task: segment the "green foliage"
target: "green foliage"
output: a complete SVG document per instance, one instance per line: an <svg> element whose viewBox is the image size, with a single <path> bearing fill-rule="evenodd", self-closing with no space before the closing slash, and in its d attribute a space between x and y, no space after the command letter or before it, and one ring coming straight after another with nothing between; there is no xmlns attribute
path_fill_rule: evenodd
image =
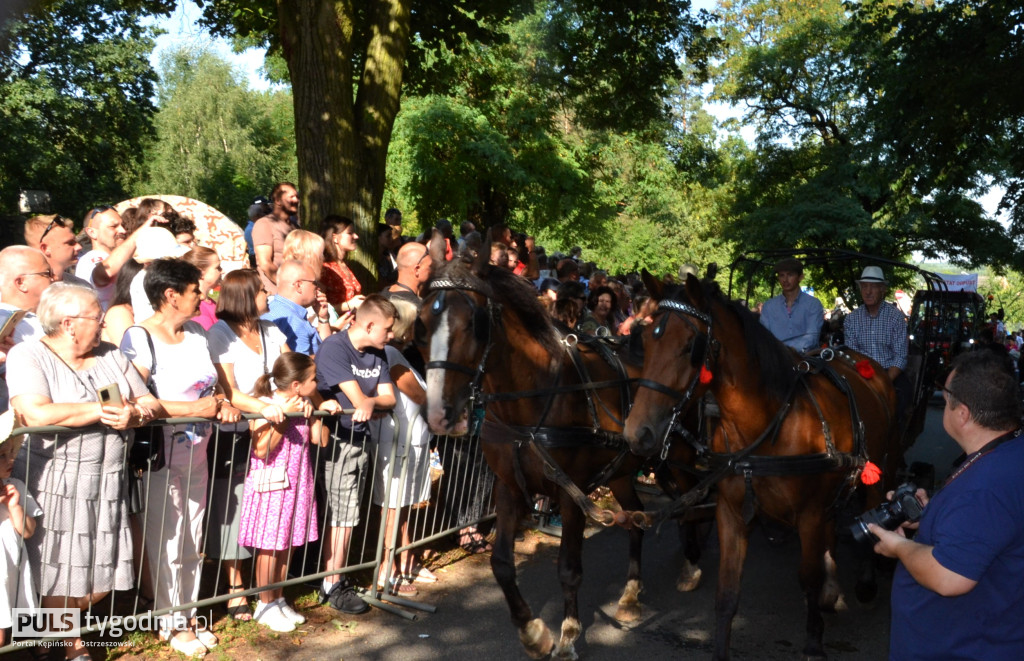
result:
<svg viewBox="0 0 1024 661"><path fill-rule="evenodd" d="M1008 235L998 227L986 226L979 256L990 250L994 263L1023 265L1021 236L1024 228L1024 104L1020 91L1024 83L1024 43L1021 39L1024 19L1020 3L1012 0L956 0L938 3L892 3L875 0L856 7L850 31L854 36L854 63L864 71L859 92L865 97L874 145L889 171L904 175L904 185L920 198L934 197L947 201L961 213L955 217L973 224L980 214L971 211L963 199L986 194L993 184L1007 188L1000 207L1008 211L1013 230ZM985 261L973 255L966 262Z"/></svg>
<svg viewBox="0 0 1024 661"><path fill-rule="evenodd" d="M713 121L696 103L687 83L673 82L669 113L656 112L662 119L647 122L643 131L628 130L638 118L622 118L615 130L587 127L581 119L581 108L607 102L596 97L567 96L568 88L554 82L551 32L557 30L546 7L507 28L507 37L491 44L465 44L460 55L444 53L435 69L447 71L448 95L407 96L398 116L389 155L387 205L406 209L409 220L425 229L442 216L457 222L469 218L481 229L500 222L531 234L550 252L581 244L587 258L617 272L645 267L659 273L675 273L681 263L725 262L729 251L718 233L731 196L733 163L742 148L732 142L719 151ZM599 110L610 118L616 113L613 103Z"/></svg>
<svg viewBox="0 0 1024 661"><path fill-rule="evenodd" d="M59 0L45 4L45 12L23 15L4 24L0 50L0 125L3 131L4 147L0 152L0 211L15 208L19 188L49 190L55 211L77 219L93 204L115 202L125 198L135 179L145 141L152 135L151 122L155 75L148 62L156 30L142 25L143 3L108 0ZM148 7L156 11L166 10L167 2L151 2Z"/></svg>
<svg viewBox="0 0 1024 661"><path fill-rule="evenodd" d="M976 158L979 152L1003 164L985 145L989 135L963 140L956 102L929 103L933 95L945 95L950 68L932 65L941 50L948 61L962 56L938 29L917 29L903 41L887 41L902 28L899 21L919 13L918 5L906 3L894 15L888 0L879 0L862 13L863 24L852 22L847 7L839 0L817 0L801 3L760 0L723 0L720 32L726 55L715 71L715 97L749 109L744 120L758 128L756 157L743 165L741 177L748 183L739 191L731 232L745 237L754 247L842 247L901 260L918 250L927 256L944 254L963 266L989 261L1003 265L1015 261L1013 243L1003 228L970 198L982 193L985 175L997 176ZM959 67L954 88L976 89L990 72L981 66L972 72ZM920 124L945 128L935 145L924 140L907 143ZM962 146L956 155L943 146L948 142ZM877 16L897 16L900 20L882 21ZM935 6L963 5L967 0Z"/></svg>
<svg viewBox="0 0 1024 661"><path fill-rule="evenodd" d="M160 109L155 118L156 139L147 150L145 175L136 189L137 194L179 194L202 200L244 225L248 206L257 194L268 195L276 181L294 181L297 175L291 95L281 91L260 92L250 90L239 74L223 59L207 51L182 48L162 57L159 96Z"/></svg>

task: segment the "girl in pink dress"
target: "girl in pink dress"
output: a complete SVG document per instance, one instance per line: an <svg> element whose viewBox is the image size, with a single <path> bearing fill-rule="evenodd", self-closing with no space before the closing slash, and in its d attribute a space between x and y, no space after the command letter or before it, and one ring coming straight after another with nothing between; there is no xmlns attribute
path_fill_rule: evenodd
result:
<svg viewBox="0 0 1024 661"><path fill-rule="evenodd" d="M311 442L326 445L329 431L318 418L287 417L278 425L262 419L250 421L253 447L245 483L239 532L239 545L255 548L256 581L262 586L285 580L292 549L317 539L317 515L314 497L314 482L309 448ZM312 357L288 351L278 357L270 374L263 375L255 382L254 395L279 406L287 413L311 410L308 398L316 391L316 370ZM276 631L291 631L306 620L286 603L281 587L262 591L253 619ZM271 378L276 388L271 395Z"/></svg>

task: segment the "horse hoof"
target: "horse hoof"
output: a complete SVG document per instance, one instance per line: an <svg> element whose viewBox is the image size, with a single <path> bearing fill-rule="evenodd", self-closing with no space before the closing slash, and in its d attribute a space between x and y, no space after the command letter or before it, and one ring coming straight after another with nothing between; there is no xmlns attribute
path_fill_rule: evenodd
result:
<svg viewBox="0 0 1024 661"><path fill-rule="evenodd" d="M579 657L575 651L574 646L570 645L567 649L556 650L551 658L561 661L577 661Z"/></svg>
<svg viewBox="0 0 1024 661"><path fill-rule="evenodd" d="M820 608L823 612L836 613L848 610L848 606L843 595L840 593L834 597L824 601L820 604Z"/></svg>
<svg viewBox="0 0 1024 661"><path fill-rule="evenodd" d="M681 592L688 592L696 590L699 585L702 575L702 570L698 568L688 575L681 575L678 580L676 585L676 589Z"/></svg>
<svg viewBox="0 0 1024 661"><path fill-rule="evenodd" d="M554 640L550 631L541 619L535 618L528 622L524 627L519 630L519 634L520 640L528 656L533 659L542 659L548 656L554 646Z"/></svg>
<svg viewBox="0 0 1024 661"><path fill-rule="evenodd" d="M639 620L642 612L642 608L639 602L626 603L628 604L619 603L617 610L614 616L615 620L621 623L627 623Z"/></svg>

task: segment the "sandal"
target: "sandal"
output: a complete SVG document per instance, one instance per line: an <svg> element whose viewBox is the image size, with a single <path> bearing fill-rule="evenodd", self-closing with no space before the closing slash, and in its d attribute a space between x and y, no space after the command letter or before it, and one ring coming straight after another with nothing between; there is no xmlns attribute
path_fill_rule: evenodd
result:
<svg viewBox="0 0 1024 661"><path fill-rule="evenodd" d="M479 554L493 551L493 546L477 531L473 531L475 532L463 534L460 538L459 544L463 549L471 554Z"/></svg>
<svg viewBox="0 0 1024 661"><path fill-rule="evenodd" d="M166 639L172 649L189 658L202 658L208 653L208 649L199 638L193 638L187 641L183 641L177 634L186 632L183 631L170 633Z"/></svg>
<svg viewBox="0 0 1024 661"><path fill-rule="evenodd" d="M220 640L213 632L206 628L201 629L194 629L195 636L207 649L212 649L218 646Z"/></svg>
<svg viewBox="0 0 1024 661"><path fill-rule="evenodd" d="M248 597L240 596L234 599L242 599L243 603L233 606L228 605L232 599L228 600L225 605L228 614L233 620L240 621L251 621L253 618L253 614L248 602ZM245 589L245 585L229 585L229 591L241 591Z"/></svg>
<svg viewBox="0 0 1024 661"><path fill-rule="evenodd" d="M377 583L377 589L383 592L396 596L410 597L418 595L418 591L416 587L402 578L397 576L389 579L387 588L380 582Z"/></svg>
<svg viewBox="0 0 1024 661"><path fill-rule="evenodd" d="M404 575L403 578L410 583L426 583L428 584L437 583L439 580L438 576L422 565L416 565L413 569L412 573Z"/></svg>

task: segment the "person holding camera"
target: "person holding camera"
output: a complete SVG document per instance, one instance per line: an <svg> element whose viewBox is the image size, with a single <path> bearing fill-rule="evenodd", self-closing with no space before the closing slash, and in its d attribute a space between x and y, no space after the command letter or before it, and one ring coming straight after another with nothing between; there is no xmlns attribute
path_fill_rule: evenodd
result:
<svg viewBox="0 0 1024 661"><path fill-rule="evenodd" d="M968 456L929 500L918 490L924 509L916 537L912 541L905 534L911 523L890 532L872 522L866 527L878 539L874 551L900 561L893 580L890 659L983 659L987 661L1024 659L1024 508L1024 480L1019 479L1024 460L1024 439L1020 428L1022 411L1014 378L1003 359L987 352L972 352L959 355L943 388L944 401L943 426Z"/></svg>

